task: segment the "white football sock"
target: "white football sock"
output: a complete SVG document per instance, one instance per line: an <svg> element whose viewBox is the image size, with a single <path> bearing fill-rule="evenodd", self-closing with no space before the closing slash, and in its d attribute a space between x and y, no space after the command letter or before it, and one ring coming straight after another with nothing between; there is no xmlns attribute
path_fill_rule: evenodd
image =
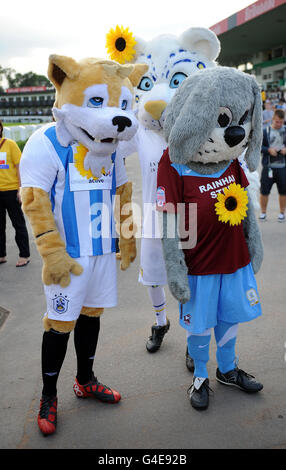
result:
<svg viewBox="0 0 286 470"><path fill-rule="evenodd" d="M157 325L162 326L166 325L167 323L166 312L166 302L165 291L163 287L159 286L149 286L148 289L149 296L151 300L154 310L155 310L156 320Z"/></svg>

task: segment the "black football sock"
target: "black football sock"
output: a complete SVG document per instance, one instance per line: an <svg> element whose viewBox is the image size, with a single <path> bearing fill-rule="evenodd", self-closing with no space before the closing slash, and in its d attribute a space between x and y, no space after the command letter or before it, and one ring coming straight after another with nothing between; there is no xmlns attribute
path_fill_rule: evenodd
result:
<svg viewBox="0 0 286 470"><path fill-rule="evenodd" d="M70 333L61 333L52 329L47 332L45 331L43 335L42 348L42 370L43 386L42 395L55 396L57 395L57 389L56 387L58 378L66 353L68 341Z"/></svg>
<svg viewBox="0 0 286 470"><path fill-rule="evenodd" d="M92 377L92 373L95 353L97 347L98 337L100 329L100 317L91 317L84 315L80 315L77 321L74 331L74 341L77 358L77 379L79 384L83 385L90 381Z"/></svg>

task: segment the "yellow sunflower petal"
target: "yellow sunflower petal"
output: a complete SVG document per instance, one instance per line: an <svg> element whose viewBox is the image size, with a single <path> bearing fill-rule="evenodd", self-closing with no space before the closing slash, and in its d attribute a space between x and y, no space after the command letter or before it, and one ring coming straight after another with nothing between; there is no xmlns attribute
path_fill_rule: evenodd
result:
<svg viewBox="0 0 286 470"><path fill-rule="evenodd" d="M74 156L74 164L76 168L81 175L82 176L88 179L92 178L95 180L99 179L93 175L90 169L89 170L85 170L84 165L84 161L86 154L89 150L81 144L79 144L76 148L77 151Z"/></svg>
<svg viewBox="0 0 286 470"><path fill-rule="evenodd" d="M217 198L219 202L223 202L225 199L225 195L222 193L218 193Z"/></svg>

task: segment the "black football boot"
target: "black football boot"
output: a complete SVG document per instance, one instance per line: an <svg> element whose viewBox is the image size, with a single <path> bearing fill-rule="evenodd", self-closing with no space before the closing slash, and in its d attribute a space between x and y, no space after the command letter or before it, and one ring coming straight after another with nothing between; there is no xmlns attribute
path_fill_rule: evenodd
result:
<svg viewBox="0 0 286 470"><path fill-rule="evenodd" d="M170 327L170 322L168 318L167 320L167 324L163 326L155 325L152 326L151 331L152 335L149 338L146 344L146 348L148 352L153 353L157 351L160 347L162 343L163 339L165 335L168 331Z"/></svg>

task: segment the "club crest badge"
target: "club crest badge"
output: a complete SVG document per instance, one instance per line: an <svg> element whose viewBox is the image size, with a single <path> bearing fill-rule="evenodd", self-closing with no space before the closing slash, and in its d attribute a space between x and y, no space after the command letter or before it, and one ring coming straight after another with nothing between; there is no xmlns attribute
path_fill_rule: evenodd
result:
<svg viewBox="0 0 286 470"><path fill-rule="evenodd" d="M185 315L183 319L184 323L190 325L191 321L191 316L192 315L189 314Z"/></svg>
<svg viewBox="0 0 286 470"><path fill-rule="evenodd" d="M69 299L68 301L67 296L62 296L64 295L60 294L53 299L53 308L57 313L61 314L65 313L68 309Z"/></svg>
<svg viewBox="0 0 286 470"><path fill-rule="evenodd" d="M157 206L159 207L163 207L165 205L166 201L165 192L165 188L163 187L158 187L157 192Z"/></svg>

